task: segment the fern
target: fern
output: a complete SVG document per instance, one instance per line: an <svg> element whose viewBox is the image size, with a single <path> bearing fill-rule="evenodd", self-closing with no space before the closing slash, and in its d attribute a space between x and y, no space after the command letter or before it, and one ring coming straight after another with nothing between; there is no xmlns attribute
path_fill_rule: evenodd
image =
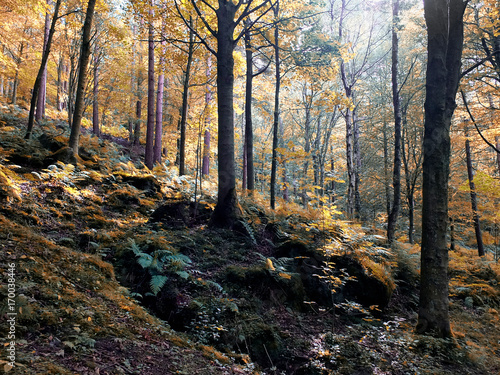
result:
<svg viewBox="0 0 500 375"><path fill-rule="evenodd" d="M151 277L150 286L151 290L154 295L157 295L158 293L165 284L168 279L168 277L164 275L154 275Z"/></svg>
<svg viewBox="0 0 500 375"><path fill-rule="evenodd" d="M184 269L192 262L190 258L183 254L175 254L171 251L162 249L156 250L151 254L145 253L141 249L133 239L128 239L129 247L137 258L137 261L140 266L148 272L151 277L150 284L151 294L156 296L166 283L169 278L163 272L172 272L184 279L188 279L191 274Z"/></svg>
<svg viewBox="0 0 500 375"><path fill-rule="evenodd" d="M244 220L239 220L245 229L251 240L253 245L256 246L257 244L257 240L256 240L253 228Z"/></svg>

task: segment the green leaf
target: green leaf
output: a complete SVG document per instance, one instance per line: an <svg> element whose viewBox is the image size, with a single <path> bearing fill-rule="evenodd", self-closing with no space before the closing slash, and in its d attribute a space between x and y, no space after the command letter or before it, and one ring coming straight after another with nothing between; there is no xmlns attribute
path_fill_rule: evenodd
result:
<svg viewBox="0 0 500 375"><path fill-rule="evenodd" d="M155 275L151 277L150 285L151 289L154 295L158 295L157 294L165 284L168 279L166 276L162 275Z"/></svg>

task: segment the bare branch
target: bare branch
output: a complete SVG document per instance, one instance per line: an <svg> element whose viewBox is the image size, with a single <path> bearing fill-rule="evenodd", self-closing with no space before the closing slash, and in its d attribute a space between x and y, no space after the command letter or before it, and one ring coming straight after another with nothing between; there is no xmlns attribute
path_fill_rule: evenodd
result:
<svg viewBox="0 0 500 375"><path fill-rule="evenodd" d="M499 150L483 136L470 110L464 93L463 90L460 90L463 101L467 111L477 131L485 143L486 143L498 153L500 154L500 150Z"/></svg>
<svg viewBox="0 0 500 375"><path fill-rule="evenodd" d="M186 26L193 32L200 41L207 49L209 51L214 55L216 56L217 54L209 45L198 32L197 30L190 25L188 21L184 16L178 5L177 0L175 0L174 3L177 11L180 17L183 21ZM195 8L200 18L207 28L212 35L217 36L215 35L213 30L209 27L205 19L204 19L196 5L195 4ZM194 4L193 0L190 1Z"/></svg>

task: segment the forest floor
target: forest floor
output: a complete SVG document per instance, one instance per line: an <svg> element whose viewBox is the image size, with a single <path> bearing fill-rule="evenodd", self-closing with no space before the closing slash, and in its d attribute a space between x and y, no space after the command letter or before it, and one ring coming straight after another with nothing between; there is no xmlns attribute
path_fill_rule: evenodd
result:
<svg viewBox="0 0 500 375"><path fill-rule="evenodd" d="M338 220L322 211L304 210L291 204L274 212L265 209L259 198L240 199L241 220L234 230L210 229L208 221L216 193L215 184L206 181L202 201L192 202L199 187L191 177L178 177L173 169L158 167L151 172L132 159L123 146L83 134L81 157L71 165L60 151L69 136L50 121L35 130L33 140L23 140L27 114L6 109L0 115L0 296L1 368L9 374L383 374L500 374L500 265L491 258L478 259L473 250L463 246L450 253L450 311L454 339L444 340L414 334L418 300L419 246L400 243L389 249L384 244L383 232L367 223L361 225ZM10 367L8 333L15 334L15 367ZM9 272L15 281L15 305L9 305ZM7 319L12 311L16 313L13 326Z"/></svg>

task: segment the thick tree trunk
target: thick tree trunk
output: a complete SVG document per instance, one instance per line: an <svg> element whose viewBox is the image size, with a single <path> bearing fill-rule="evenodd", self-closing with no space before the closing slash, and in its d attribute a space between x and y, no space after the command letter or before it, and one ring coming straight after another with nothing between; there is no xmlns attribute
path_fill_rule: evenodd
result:
<svg viewBox="0 0 500 375"><path fill-rule="evenodd" d="M41 80L37 103L36 113L35 117L37 122L41 121L45 114L46 98L47 73L47 65L45 65ZM43 53L44 53L47 47L48 37L49 37L50 25L51 24L49 15L47 12L45 16L44 36ZM46 1L49 3L49 0Z"/></svg>
<svg viewBox="0 0 500 375"><path fill-rule="evenodd" d="M69 146L72 150L74 155L78 155L79 140L82 117L83 117L84 101L85 89L87 77L87 69L90 57L90 38L92 23L96 1L97 0L89 0L83 27L83 31L79 70L76 94L74 114L71 128L71 132L69 140Z"/></svg>
<svg viewBox="0 0 500 375"><path fill-rule="evenodd" d="M281 82L279 44L279 29L276 24L274 32L274 43L275 65L276 69L275 74L275 93L274 108L273 131L272 154L270 189L270 205L271 209L275 210L276 200L277 167L277 152L279 137L279 132L280 100L280 90ZM275 20L278 20L279 14L279 1L276 1L274 8L274 16Z"/></svg>
<svg viewBox="0 0 500 375"><path fill-rule="evenodd" d="M51 46L59 11L61 0L57 0L55 6L54 13L51 24L48 36L46 47L43 53L42 58L41 64L36 78L32 92L32 95L28 120L27 132L24 139L30 139L34 123L35 112L35 108L42 79L43 73L45 69L50 51Z"/></svg>
<svg viewBox="0 0 500 375"><path fill-rule="evenodd" d="M234 44L234 34L235 24L234 19L237 7L232 1L219 0L219 9L217 9L218 26L217 39L217 72L218 128L218 200L211 219L211 225L218 227L232 228L237 218L236 206L237 207L234 145L234 112L233 99L234 77L234 60L233 56Z"/></svg>
<svg viewBox="0 0 500 375"><path fill-rule="evenodd" d="M401 196L401 121L402 123L400 101L398 79L398 37L397 32L399 12L399 0L393 0L393 14L392 37L392 89L394 116L394 154L393 177L393 192L394 194L392 208L388 218L387 235L388 242L391 243L394 241L397 222L400 208Z"/></svg>
<svg viewBox="0 0 500 375"><path fill-rule="evenodd" d="M245 100L245 140L246 184L244 187L251 193L255 188L255 178L253 154L253 135L252 112L252 93L253 89L252 85L253 81L253 52L251 43L250 28L250 21L245 21L245 40L246 62L246 77Z"/></svg>
<svg viewBox="0 0 500 375"><path fill-rule="evenodd" d="M476 238L478 250L478 255L481 257L485 255L485 253L482 239L482 235L480 225L478 209L477 204L477 199L473 177L474 173L473 173L470 143L469 139L466 139L465 145L466 153L466 160L470 193L472 213L473 213L473 220Z"/></svg>
<svg viewBox="0 0 500 375"><path fill-rule="evenodd" d="M423 178L422 234L421 257L421 278L418 320L416 331L422 334L430 334L439 337L451 337L451 331L449 318L448 285L448 251L446 238L448 219L448 187L450 152L450 128L452 116L456 106L455 99L459 82L463 41L463 16L467 3L461 0L435 0L424 2L425 18L428 30L428 57L426 77L426 85Z"/></svg>
<svg viewBox="0 0 500 375"><path fill-rule="evenodd" d="M154 58L154 40L153 13L153 9L150 8L149 14L148 31L148 88L147 111L146 139L145 154L145 164L150 170L153 169L154 163L154 149L155 113L155 99ZM155 1L151 0L151 7L153 6Z"/></svg>

